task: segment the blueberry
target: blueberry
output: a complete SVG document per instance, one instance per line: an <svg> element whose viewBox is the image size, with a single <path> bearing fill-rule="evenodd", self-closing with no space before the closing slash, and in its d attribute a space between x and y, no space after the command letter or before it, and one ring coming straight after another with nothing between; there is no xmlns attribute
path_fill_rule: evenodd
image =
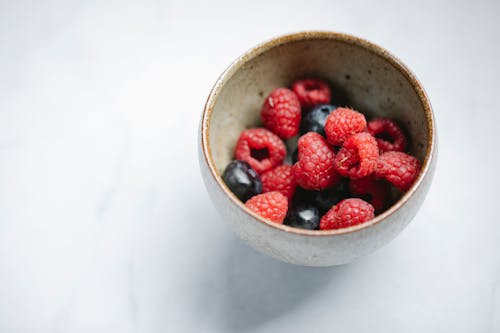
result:
<svg viewBox="0 0 500 333"><path fill-rule="evenodd" d="M311 200L315 202L316 205L322 214L326 213L330 209L340 201L349 197L346 193L341 191L335 190L325 190L323 191L314 191Z"/></svg>
<svg viewBox="0 0 500 333"><path fill-rule="evenodd" d="M315 206L307 204L302 204L295 207L290 208L287 214L284 224L290 226L298 228L313 230L319 229L320 219L320 212Z"/></svg>
<svg viewBox="0 0 500 333"><path fill-rule="evenodd" d="M327 118L330 113L336 109L336 106L327 104L322 104L324 105L319 105L315 107L303 117L301 122L300 129L300 133L301 135L311 131L316 132L324 136L325 135L324 128Z"/></svg>
<svg viewBox="0 0 500 333"><path fill-rule="evenodd" d="M308 204L314 205L317 208L322 216L325 213L336 204L342 200L350 197L348 189L348 180L344 177L337 186L331 189L320 191L308 191L298 187L294 196L293 201L293 205Z"/></svg>
<svg viewBox="0 0 500 333"><path fill-rule="evenodd" d="M227 165L222 177L226 184L230 189L241 201L245 202L252 197L258 194L262 193L262 184L259 175L252 169L248 163L236 160Z"/></svg>

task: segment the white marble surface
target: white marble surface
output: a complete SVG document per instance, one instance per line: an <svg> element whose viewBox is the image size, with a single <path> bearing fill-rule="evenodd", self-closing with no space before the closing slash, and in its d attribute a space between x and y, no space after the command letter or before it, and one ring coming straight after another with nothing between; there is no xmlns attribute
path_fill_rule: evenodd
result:
<svg viewBox="0 0 500 333"><path fill-rule="evenodd" d="M500 46L499 4L494 1L311 1L215 1L198 3L176 0L132 2L115 1L59 2L0 1L0 332L297 332L314 331L363 332L500 332L500 220L498 216L499 162L498 158ZM343 31L363 36L390 49L413 69L426 87L435 108L439 129L440 149L436 179L425 204L411 225L392 243L376 253L347 266L324 269L296 267L266 258L245 246L221 223L203 187L195 157L198 119L207 93L220 72L239 54L260 41L282 33L313 28Z"/></svg>

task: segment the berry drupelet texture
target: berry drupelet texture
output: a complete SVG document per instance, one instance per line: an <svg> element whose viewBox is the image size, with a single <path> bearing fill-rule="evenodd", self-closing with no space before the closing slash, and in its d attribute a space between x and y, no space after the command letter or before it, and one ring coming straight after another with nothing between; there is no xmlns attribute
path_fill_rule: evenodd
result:
<svg viewBox="0 0 500 333"><path fill-rule="evenodd" d="M288 208L288 199L283 195L279 192L275 191L257 195L248 200L245 204L247 208L264 218L276 223L282 224L286 216Z"/></svg>
<svg viewBox="0 0 500 333"><path fill-rule="evenodd" d="M290 200L294 195L297 183L293 174L291 165L283 165L275 168L271 170L267 171L261 175L263 193L277 191L281 193L285 196Z"/></svg>
<svg viewBox="0 0 500 333"><path fill-rule="evenodd" d="M404 151L407 146L407 139L401 127L395 122L387 118L378 118L368 122L367 129L370 134L375 137L381 154L390 151Z"/></svg>
<svg viewBox="0 0 500 333"><path fill-rule="evenodd" d="M298 142L298 160L293 167L293 172L298 184L304 189L315 190L322 190L334 186L340 179L339 175L335 172L334 165L334 161L335 155L333 150L321 135L313 132L309 132L301 137Z"/></svg>
<svg viewBox="0 0 500 333"><path fill-rule="evenodd" d="M301 120L301 107L298 98L294 92L285 88L277 88L266 98L261 110L261 118L265 127L273 132L283 139L288 139L298 134Z"/></svg>
<svg viewBox="0 0 500 333"><path fill-rule="evenodd" d="M323 80L309 78L305 79L296 81L292 84L292 89L298 97L301 106L306 109L310 108L318 104L329 104L331 97L331 93L330 88L327 82Z"/></svg>
<svg viewBox="0 0 500 333"><path fill-rule="evenodd" d="M260 174L281 164L286 156L286 146L278 136L266 129L262 128L254 128L242 131L235 148L235 156L237 160L241 160L247 162L256 172Z"/></svg>
<svg viewBox="0 0 500 333"><path fill-rule="evenodd" d="M416 158L405 153L392 151L381 154L378 159L375 174L376 177L385 179L399 189L405 191L409 189L420 172L420 162Z"/></svg>
<svg viewBox="0 0 500 333"><path fill-rule="evenodd" d="M322 218L320 222L320 229L323 230L339 229L361 224L374 218L374 209L372 205L361 199L355 198L349 198L351 199L346 199L340 202L329 210Z"/></svg>
<svg viewBox="0 0 500 333"><path fill-rule="evenodd" d="M347 108L338 108L328 116L325 125L325 131L328 142L334 146L340 146L350 137L355 134L366 130L367 123L364 115L354 110Z"/></svg>
<svg viewBox="0 0 500 333"><path fill-rule="evenodd" d="M364 132L350 136L335 157L334 165L338 173L343 176L353 179L366 177L372 174L375 170L377 166L377 159L379 156L378 147L375 138L368 133Z"/></svg>

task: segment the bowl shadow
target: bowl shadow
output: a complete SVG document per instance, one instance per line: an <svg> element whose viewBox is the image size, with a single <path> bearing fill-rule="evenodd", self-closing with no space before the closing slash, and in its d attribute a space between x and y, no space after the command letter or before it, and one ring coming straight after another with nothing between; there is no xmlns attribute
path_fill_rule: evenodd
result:
<svg viewBox="0 0 500 333"><path fill-rule="evenodd" d="M259 253L233 234L212 205L207 194L194 188L185 202L191 202L186 208L186 221L204 221L199 223L194 241L199 252L188 265L197 268L198 276L192 276L191 292L195 295L195 303L192 309L204 330L219 332L236 332L256 329L291 312L298 310L327 289L340 284L349 270L350 265L327 267L308 267L289 264ZM193 207L193 201L199 209L188 209ZM192 193L198 193L193 198Z"/></svg>
<svg viewBox="0 0 500 333"><path fill-rule="evenodd" d="M224 286L219 291L219 295L204 295L211 298L213 309L211 321L218 331L227 332L240 331L258 327L297 308L334 280L343 269L342 267L315 268L291 265L265 256L257 252L233 236L227 243L226 249L218 265L220 283Z"/></svg>

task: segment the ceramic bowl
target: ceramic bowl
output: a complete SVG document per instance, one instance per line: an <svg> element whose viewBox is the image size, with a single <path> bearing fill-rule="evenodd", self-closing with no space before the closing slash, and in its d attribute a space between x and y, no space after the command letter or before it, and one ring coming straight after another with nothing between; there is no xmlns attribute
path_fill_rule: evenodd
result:
<svg viewBox="0 0 500 333"><path fill-rule="evenodd" d="M430 187L435 168L437 148L435 123L430 103L421 84L405 65L383 48L361 38L339 33L314 31L296 33L275 38L251 49L233 62L216 82L208 98L202 115L199 140L199 159L203 178L210 197L223 219L240 238L262 253L289 263L310 266L327 266L343 264L370 253L392 240L406 227L420 207ZM346 104L370 116L383 116L395 119L405 127L410 136L410 152L422 161L421 172L411 188L390 208L369 222L343 229L322 231L299 229L270 222L249 211L231 192L222 180L221 175L225 167L233 158L234 147L241 131L260 125L259 112L265 98L274 88L290 85L294 80L310 76L324 78L332 84L332 95L342 96Z"/></svg>

